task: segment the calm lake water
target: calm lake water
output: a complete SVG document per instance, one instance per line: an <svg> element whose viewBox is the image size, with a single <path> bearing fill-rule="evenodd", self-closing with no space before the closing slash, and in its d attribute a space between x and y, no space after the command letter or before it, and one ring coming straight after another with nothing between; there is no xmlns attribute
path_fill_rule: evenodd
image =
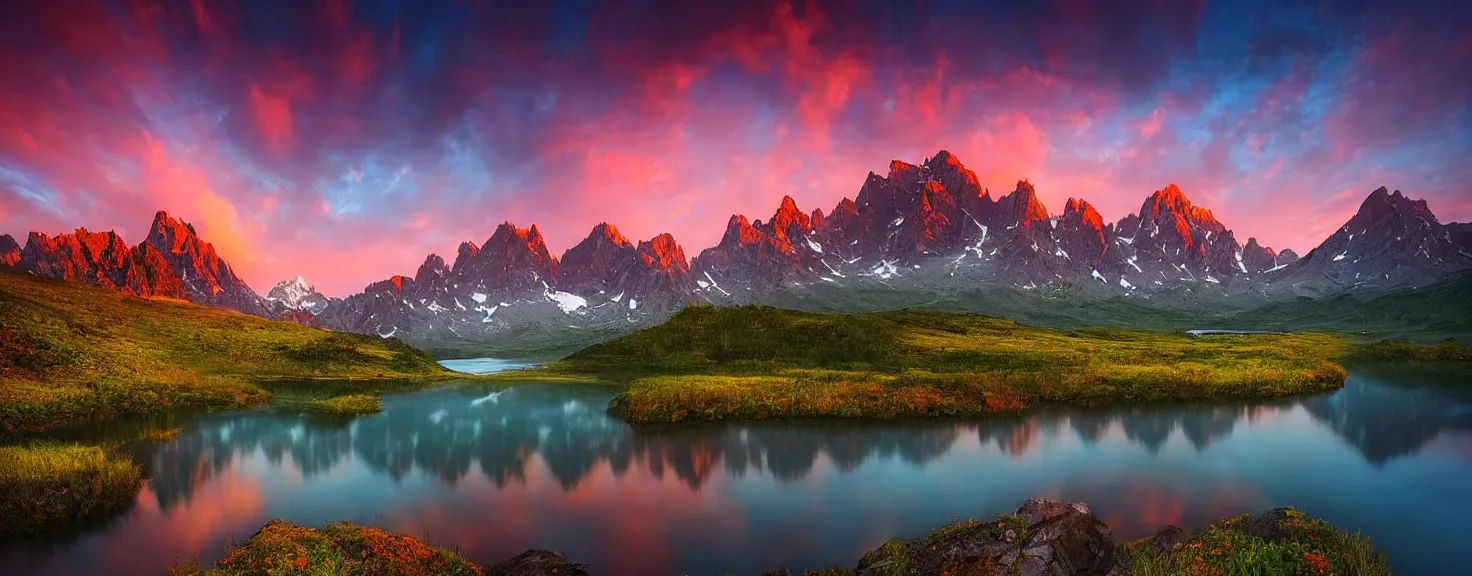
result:
<svg viewBox="0 0 1472 576"><path fill-rule="evenodd" d="M475 561L492 564L530 548L549 548L591 565L595 574L750 574L779 567L852 566L863 552L890 537L919 535L948 520L1011 511L1032 495L1086 501L1123 538L1144 536L1167 523L1197 528L1217 517L1290 505L1372 536L1403 574L1464 574L1472 522L1472 384L1464 373L1399 367L1352 371L1345 389L1318 397L1244 404L1045 413L1009 420L896 424L774 423L638 431L604 415L610 390L545 385L498 389L474 386L385 397L383 413L345 423L268 410L178 418L161 424L184 428L177 441L135 449L150 478L128 514L82 533L0 544L0 574L159 574L178 557L215 561L231 541L243 541L269 519L280 517L310 526L345 519L421 536L458 548Z"/></svg>

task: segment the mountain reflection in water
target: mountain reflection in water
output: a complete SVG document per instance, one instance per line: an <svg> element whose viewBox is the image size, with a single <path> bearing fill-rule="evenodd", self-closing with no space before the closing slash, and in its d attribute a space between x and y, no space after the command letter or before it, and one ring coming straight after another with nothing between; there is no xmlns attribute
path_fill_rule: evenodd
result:
<svg viewBox="0 0 1472 576"><path fill-rule="evenodd" d="M556 384L499 389L477 386L385 397L383 413L346 422L264 410L193 418L173 443L136 448L151 480L128 515L94 532L0 546L0 568L6 573L159 572L176 557L214 558L274 516L309 524L347 519L430 537L489 564L533 547L553 548L608 574L747 573L778 567L850 566L865 549L893 536L914 536L955 517L982 516L1014 508L1030 495L1085 500L1124 538L1140 536L1166 523L1197 526L1220 516L1292 504L1348 528L1362 528L1407 573L1439 573L1454 565L1459 535L1472 532L1472 400L1458 373L1396 369L1356 369L1343 391L1317 397L1238 404L1149 406L1097 411L1061 411L985 421L889 423L785 422L635 429L604 414L613 390Z"/></svg>

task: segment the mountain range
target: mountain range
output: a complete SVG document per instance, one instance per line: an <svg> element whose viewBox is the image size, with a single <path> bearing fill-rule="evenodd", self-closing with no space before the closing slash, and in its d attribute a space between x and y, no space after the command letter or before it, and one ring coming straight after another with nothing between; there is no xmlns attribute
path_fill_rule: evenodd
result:
<svg viewBox="0 0 1472 576"><path fill-rule="evenodd" d="M1264 304L1291 298L1393 290L1428 285L1472 270L1472 224L1441 224L1424 202L1382 187L1370 193L1350 220L1302 258L1290 250L1277 251L1250 237L1244 242L1207 208L1195 205L1174 183L1148 194L1138 211L1110 223L1085 199L1069 198L1061 214L1051 214L1027 180L996 199L955 156L943 150L917 165L894 160L884 176L869 172L854 199L844 198L829 212L804 212L787 196L766 221L732 214L720 242L690 257L669 233L634 243L607 222L595 225L586 238L559 256L551 253L536 225L524 229L505 221L483 243L461 242L450 261L430 253L412 276L394 275L345 298L327 298L300 277L275 285L264 298L252 290L190 225L159 211L144 242L130 247L116 233L81 229L53 237L32 231L23 247L9 236L0 236L0 263L47 277L95 283L142 296L170 297L339 330L402 338L422 346L446 342L512 342L573 331L610 336L656 323L691 301L717 304L776 303L810 287L828 295L855 292L893 294L868 306L912 301L914 293L945 295L995 286L1018 291L1065 291L1085 299L1129 298L1143 303L1248 300Z"/></svg>

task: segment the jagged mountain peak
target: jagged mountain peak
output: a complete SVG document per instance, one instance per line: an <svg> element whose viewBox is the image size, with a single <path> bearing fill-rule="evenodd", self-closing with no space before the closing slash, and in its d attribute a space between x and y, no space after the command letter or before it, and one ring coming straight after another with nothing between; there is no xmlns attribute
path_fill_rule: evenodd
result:
<svg viewBox="0 0 1472 576"><path fill-rule="evenodd" d="M1355 215L1347 224L1352 228L1367 229L1381 219L1397 214L1402 214L1421 218L1433 223L1438 223L1436 217L1431 211L1424 199L1411 199L1399 190L1388 192L1386 187L1382 186L1372 192L1363 202Z"/></svg>
<svg viewBox="0 0 1472 576"><path fill-rule="evenodd" d="M1046 221L1050 218L1049 212L1037 196L1033 185L1027 180L1020 180L1012 192L998 200L998 205L1004 218L1008 225L1017 224L1024 228L1030 228L1034 223Z"/></svg>
<svg viewBox="0 0 1472 576"><path fill-rule="evenodd" d="M774 214L770 222L777 229L784 230L795 222L805 229L810 227L810 216L798 208L793 198L785 195L782 200L777 211Z"/></svg>
<svg viewBox="0 0 1472 576"><path fill-rule="evenodd" d="M150 237L157 234L166 239L171 251L177 251L182 249L182 244L193 237L197 237L197 232L191 224L172 216L166 211L161 210L156 213L150 228ZM156 248L164 249L158 243L154 243Z"/></svg>
<svg viewBox="0 0 1472 576"><path fill-rule="evenodd" d="M586 240L598 240L621 246L632 246L632 243L624 236L620 232L615 226L606 222L602 222L594 226Z"/></svg>
<svg viewBox="0 0 1472 576"><path fill-rule="evenodd" d="M1209 209L1195 205L1176 184L1172 183L1153 193L1145 200L1138 215L1143 221L1157 222L1163 217L1178 217L1215 232L1225 231L1225 227L1217 220Z"/></svg>
<svg viewBox="0 0 1472 576"><path fill-rule="evenodd" d="M1277 269L1280 264L1277 252L1270 247L1262 246L1255 237L1249 237L1247 243L1242 247L1240 265L1248 273L1257 273Z"/></svg>
<svg viewBox="0 0 1472 576"><path fill-rule="evenodd" d="M0 266L14 266L19 261L21 248L12 236L6 234L0 236Z"/></svg>
<svg viewBox="0 0 1472 576"><path fill-rule="evenodd" d="M949 150L941 149L926 162L926 165L933 167L944 166L963 167L961 161L953 154Z"/></svg>
<svg viewBox="0 0 1472 576"><path fill-rule="evenodd" d="M642 241L638 244L637 251L648 267L678 269L688 271L689 266L683 250L670 233L662 233L647 241Z"/></svg>
<svg viewBox="0 0 1472 576"><path fill-rule="evenodd" d="M273 303L276 307L282 310L305 310L315 314L319 312L328 305L328 299L307 282L303 276L298 275L297 277L277 283L266 295L266 300Z"/></svg>
<svg viewBox="0 0 1472 576"><path fill-rule="evenodd" d="M482 258L486 258L488 250L495 246L494 256L505 257L509 251L527 251L534 255L536 259L556 261L556 257L551 255L537 225L533 224L528 228L520 228L510 221L506 221L499 225L494 233L482 246L478 254Z"/></svg>
<svg viewBox="0 0 1472 576"><path fill-rule="evenodd" d="M16 267L44 277L74 281L81 281L146 296L186 297L186 292L170 265L157 250L146 244L130 249L114 231L92 232L84 227L71 232L51 237L43 233L31 232L15 263Z"/></svg>
<svg viewBox="0 0 1472 576"><path fill-rule="evenodd" d="M990 200L985 190L981 188L980 184L975 172L965 167L956 155L942 148L924 164L946 188L953 195L962 202L967 202L973 197L984 197Z"/></svg>
<svg viewBox="0 0 1472 576"><path fill-rule="evenodd" d="M762 241L766 236L756 229L744 215L735 214L730 217L720 244L722 246L734 246L752 244Z"/></svg>
<svg viewBox="0 0 1472 576"><path fill-rule="evenodd" d="M1297 292L1299 286L1307 284L1314 290L1342 290L1363 287L1388 288L1431 283L1465 271L1472 266L1472 251L1450 232L1450 227L1439 223L1424 200L1414 200L1398 191L1391 192L1381 186L1367 196L1354 216L1319 245L1285 271L1285 282Z"/></svg>
<svg viewBox="0 0 1472 576"><path fill-rule="evenodd" d="M462 255L473 253L463 260L457 257L450 284L465 290L475 287L488 292L504 291L516 293L544 290L558 280L559 259L550 252L536 224L522 230L510 221L504 221L477 251L469 250L470 246L462 243Z"/></svg>
<svg viewBox="0 0 1472 576"><path fill-rule="evenodd" d="M809 233L813 227L811 217L799 209L793 199L789 196L784 196L779 207L767 224L764 231L780 242L792 243Z"/></svg>
<svg viewBox="0 0 1472 576"><path fill-rule="evenodd" d="M452 267L452 271L456 271L460 270L471 261L474 259L481 249L474 241L467 240L460 243L457 249L457 255Z"/></svg>
<svg viewBox="0 0 1472 576"><path fill-rule="evenodd" d="M605 222L595 226L584 240L564 252L559 271L559 286L569 290L581 289L587 291L605 290L616 284L622 268L626 267L636 248L611 225Z"/></svg>
<svg viewBox="0 0 1472 576"><path fill-rule="evenodd" d="M888 179L897 183L909 182L917 179L921 167L896 159L891 161L887 178Z"/></svg>
<svg viewBox="0 0 1472 576"><path fill-rule="evenodd" d="M250 313L266 314L266 303L245 282L236 275L231 267L217 252L212 244L201 239L192 225L163 211L156 213L146 243L161 252L187 288L193 301L227 307Z"/></svg>
<svg viewBox="0 0 1472 576"><path fill-rule="evenodd" d="M1082 199L1068 198L1063 215L1063 221L1076 222L1101 232L1104 227L1103 218L1091 204Z"/></svg>
<svg viewBox="0 0 1472 576"><path fill-rule="evenodd" d="M449 273L449 269L442 257L437 254L432 253L427 255L424 261L419 268L415 276L416 280L422 281L426 275L445 275Z"/></svg>

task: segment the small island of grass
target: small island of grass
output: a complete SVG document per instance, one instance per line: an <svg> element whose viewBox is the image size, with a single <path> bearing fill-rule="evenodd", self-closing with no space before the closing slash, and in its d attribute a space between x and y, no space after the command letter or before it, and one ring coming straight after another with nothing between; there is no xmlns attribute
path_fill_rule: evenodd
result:
<svg viewBox="0 0 1472 576"><path fill-rule="evenodd" d="M350 394L323 399L278 399L277 403L285 407L324 415L347 417L378 413L383 411L381 397L367 394Z"/></svg>
<svg viewBox="0 0 1472 576"><path fill-rule="evenodd" d="M680 311L666 323L589 348L541 368L503 375L507 381L581 377L627 387L611 404L612 412L634 423L809 417L888 418L974 415L1017 412L1048 403L1142 402L1280 396L1333 390L1343 386L1347 372L1336 362L1353 348L1345 337L1324 333L1226 335L1198 339L1184 333L1095 328L1061 331L1031 327L1008 320L971 314L913 310L863 314L821 314L754 306L723 308L692 306Z"/></svg>

